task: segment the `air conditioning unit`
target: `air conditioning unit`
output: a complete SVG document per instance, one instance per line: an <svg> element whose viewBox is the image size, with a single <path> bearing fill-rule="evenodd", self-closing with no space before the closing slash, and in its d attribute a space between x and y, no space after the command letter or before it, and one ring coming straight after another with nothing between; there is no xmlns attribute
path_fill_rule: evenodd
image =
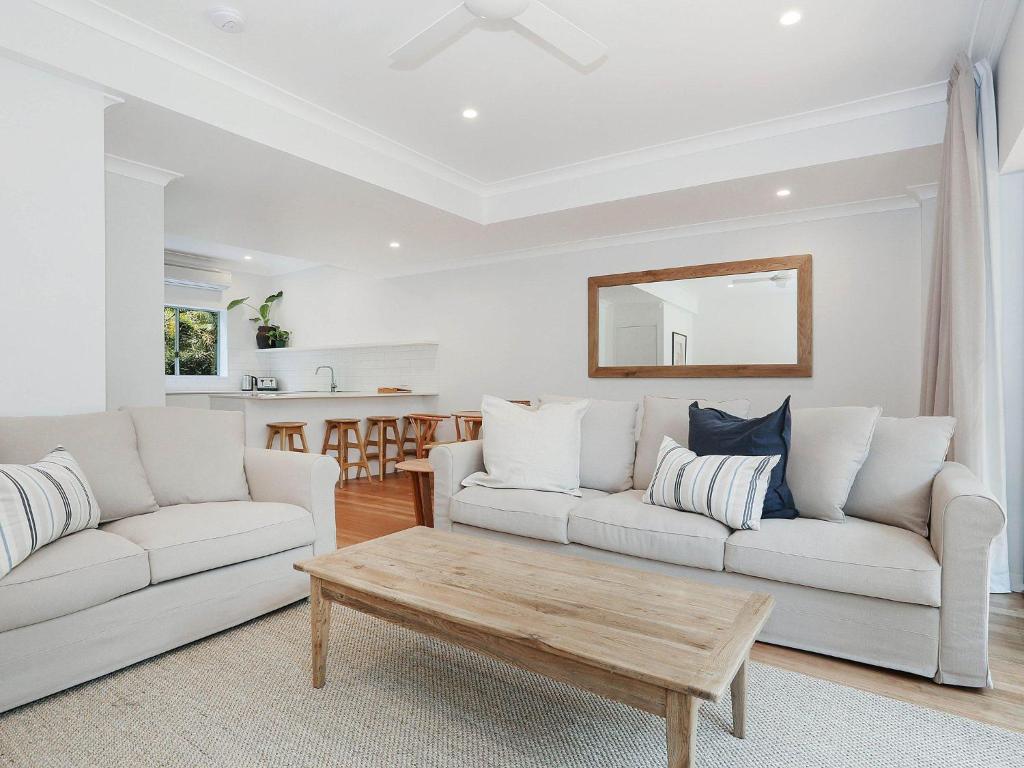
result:
<svg viewBox="0 0 1024 768"><path fill-rule="evenodd" d="M222 292L230 288L232 280L231 273L221 270L165 264L165 284L218 292Z"/></svg>

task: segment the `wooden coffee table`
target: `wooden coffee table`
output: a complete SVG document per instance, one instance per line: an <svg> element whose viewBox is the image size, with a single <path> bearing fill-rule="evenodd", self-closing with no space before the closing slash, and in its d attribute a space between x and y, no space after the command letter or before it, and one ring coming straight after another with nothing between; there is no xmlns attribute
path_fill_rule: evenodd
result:
<svg viewBox="0 0 1024 768"><path fill-rule="evenodd" d="M324 686L331 605L336 603L469 648L532 671L667 718L668 765L673 768L693 766L694 741L700 701L718 700L731 685L734 735L744 736L746 667L750 649L775 601L768 595L715 586L418 526L294 564L311 577L312 686Z"/></svg>

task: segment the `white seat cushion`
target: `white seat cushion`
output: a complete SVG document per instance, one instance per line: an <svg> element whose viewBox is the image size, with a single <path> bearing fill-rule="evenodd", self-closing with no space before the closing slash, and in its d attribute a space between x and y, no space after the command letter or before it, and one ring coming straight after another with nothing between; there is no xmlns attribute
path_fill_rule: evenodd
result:
<svg viewBox="0 0 1024 768"><path fill-rule="evenodd" d="M151 583L155 584L187 575L253 559L313 543L315 534L312 518L304 508L288 504L256 502L208 502L165 507L153 513L119 520L104 526L103 530L122 536L148 551Z"/></svg>
<svg viewBox="0 0 1024 768"><path fill-rule="evenodd" d="M940 605L941 568L928 541L915 533L888 525L851 518L844 523L799 518L794 520L763 520L761 531L736 531L726 542L725 567L728 571L794 584L909 603L936 607Z"/></svg>
<svg viewBox="0 0 1024 768"><path fill-rule="evenodd" d="M479 486L469 486L460 491L451 499L450 516L453 522L538 539L568 544L567 528L570 511L587 500L605 496L603 492L581 487L582 498L560 493L519 489L498 489Z"/></svg>
<svg viewBox="0 0 1024 768"><path fill-rule="evenodd" d="M731 530L721 523L703 515L644 504L641 500L643 491L629 490L587 502L569 514L569 541L600 549L648 559L718 571L723 570L724 546Z"/></svg>
<svg viewBox="0 0 1024 768"><path fill-rule="evenodd" d="M92 607L147 586L150 580L148 557L143 549L129 541L113 534L92 528L62 538L39 549L0 580L0 632L48 620Z"/></svg>

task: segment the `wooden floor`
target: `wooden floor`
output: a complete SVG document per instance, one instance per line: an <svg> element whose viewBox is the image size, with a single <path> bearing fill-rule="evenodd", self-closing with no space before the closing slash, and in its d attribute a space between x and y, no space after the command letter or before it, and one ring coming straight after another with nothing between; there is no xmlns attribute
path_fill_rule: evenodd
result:
<svg viewBox="0 0 1024 768"><path fill-rule="evenodd" d="M785 648L758 643L751 656L758 661L868 691L1015 730L1024 731L1024 595L993 595L990 625L990 656L995 688L981 691L936 685L927 679ZM365 480L351 481L336 496L337 541L339 547L345 546L414 526L412 486L408 476L388 476L383 483Z"/></svg>

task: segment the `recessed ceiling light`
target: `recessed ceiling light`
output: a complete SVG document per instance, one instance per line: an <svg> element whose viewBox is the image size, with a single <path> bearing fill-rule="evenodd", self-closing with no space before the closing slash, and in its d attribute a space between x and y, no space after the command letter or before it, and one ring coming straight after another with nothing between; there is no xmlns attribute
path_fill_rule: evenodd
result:
<svg viewBox="0 0 1024 768"><path fill-rule="evenodd" d="M779 23L784 26L789 26L794 25L801 21L802 15L800 11L795 9L791 9L782 14L779 19Z"/></svg>
<svg viewBox="0 0 1024 768"><path fill-rule="evenodd" d="M213 24L224 33L235 34L243 32L245 24L244 17L238 10L228 7L220 6L209 9L208 16Z"/></svg>
<svg viewBox="0 0 1024 768"><path fill-rule="evenodd" d="M390 248L395 249L400 248L400 242L396 241L392 241L388 244Z"/></svg>
<svg viewBox="0 0 1024 768"><path fill-rule="evenodd" d="M247 254L243 256L243 259L247 261L250 261L254 258L252 257L254 256Z"/></svg>
<svg viewBox="0 0 1024 768"><path fill-rule="evenodd" d="M462 111L462 116L466 119L472 120L477 118L479 114L475 108L467 108Z"/></svg>
<svg viewBox="0 0 1024 768"><path fill-rule="evenodd" d="M776 195L781 198L787 197L791 195L791 190L786 188L781 189L777 190Z"/></svg>

